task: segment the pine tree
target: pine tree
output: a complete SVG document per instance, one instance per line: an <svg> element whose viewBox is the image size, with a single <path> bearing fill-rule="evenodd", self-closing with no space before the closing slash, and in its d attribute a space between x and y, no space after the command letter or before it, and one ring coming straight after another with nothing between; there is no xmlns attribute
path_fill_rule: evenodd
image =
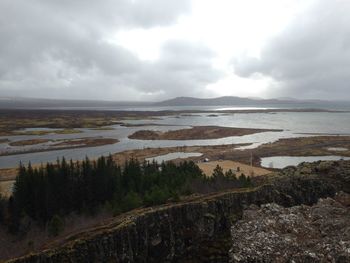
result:
<svg viewBox="0 0 350 263"><path fill-rule="evenodd" d="M49 235L54 236L58 236L64 229L64 223L63 219L59 216L58 215L54 215L50 221L48 225L48 229Z"/></svg>
<svg viewBox="0 0 350 263"><path fill-rule="evenodd" d="M222 167L221 168L218 164L213 171L212 177L215 179L219 178L223 178L224 176L223 170Z"/></svg>

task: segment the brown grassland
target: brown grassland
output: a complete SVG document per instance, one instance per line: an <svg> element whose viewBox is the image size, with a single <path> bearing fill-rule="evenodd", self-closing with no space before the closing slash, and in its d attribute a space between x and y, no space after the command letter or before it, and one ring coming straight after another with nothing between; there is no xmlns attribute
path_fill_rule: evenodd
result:
<svg viewBox="0 0 350 263"><path fill-rule="evenodd" d="M263 129L237 128L226 127L214 126L194 126L193 128L187 129L174 130L163 132L147 130L136 131L135 133L129 136L130 139L151 140L190 140L211 139L215 139L233 136L240 136L252 134L261 132L276 131L281 131L283 130Z"/></svg>

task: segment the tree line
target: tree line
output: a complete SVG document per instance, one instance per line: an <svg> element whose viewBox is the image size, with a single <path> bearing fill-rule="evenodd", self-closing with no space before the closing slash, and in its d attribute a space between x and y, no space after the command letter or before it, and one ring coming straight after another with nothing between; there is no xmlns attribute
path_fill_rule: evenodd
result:
<svg viewBox="0 0 350 263"><path fill-rule="evenodd" d="M63 217L73 212L80 213L95 213L102 207L107 207L116 215L141 206L150 206L164 203L170 200L176 201L182 195L186 195L195 192L208 192L230 187L247 187L251 185L250 178L242 175L238 179L231 170L223 174L222 168L217 165L212 177L206 177L195 163L191 161L186 161L176 164L169 162L159 164L155 161L151 162L145 161L141 163L136 159L131 159L121 165L114 161L112 156L102 157L92 161L87 158L80 162L67 161L63 158L55 163L50 163L34 168L30 164L26 166L20 164L12 195L8 200L0 197L0 220L7 225L10 231L15 232L20 229L22 218L28 217L42 225L46 225L50 221L58 221L58 217Z"/></svg>

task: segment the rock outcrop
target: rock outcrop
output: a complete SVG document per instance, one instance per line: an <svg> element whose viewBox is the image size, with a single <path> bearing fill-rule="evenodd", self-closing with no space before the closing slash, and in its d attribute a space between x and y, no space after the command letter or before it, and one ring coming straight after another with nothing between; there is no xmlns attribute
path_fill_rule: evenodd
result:
<svg viewBox="0 0 350 263"><path fill-rule="evenodd" d="M310 262L350 262L350 195L342 192L336 195L334 199L328 198L324 199L320 199L316 205L310 206L302 205L289 208L285 208L274 203L262 205L261 208L253 205L243 213L243 218L236 223L231 229L233 246L230 252L230 262L234 263L245 262L293 262L297 263Z"/></svg>
<svg viewBox="0 0 350 263"><path fill-rule="evenodd" d="M235 190L199 197L176 204L170 204L154 208L136 210L116 219L108 225L102 226L71 237L58 247L10 261L18 263L75 262L204 262L229 262L229 249L232 244L230 238L230 229L238 220L242 218L243 210L252 204L259 206L263 204L274 203L287 207L303 204L310 205L315 204L319 198L333 197L339 191L350 192L350 163L343 161L303 165L297 168L287 168L277 175L267 183L254 189L247 189Z"/></svg>

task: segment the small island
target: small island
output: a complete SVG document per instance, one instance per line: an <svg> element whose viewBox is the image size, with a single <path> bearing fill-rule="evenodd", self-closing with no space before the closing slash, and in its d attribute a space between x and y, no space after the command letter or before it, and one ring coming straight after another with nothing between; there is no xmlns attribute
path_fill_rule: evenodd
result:
<svg viewBox="0 0 350 263"><path fill-rule="evenodd" d="M0 152L0 156L3 156L21 154L39 152L59 150L68 149L82 148L87 147L94 147L112 144L118 143L120 141L114 138L94 137L87 137L85 138L63 139L56 140L42 139L34 139L14 141L9 143L10 146L21 147L19 148L15 148L2 152Z"/></svg>
<svg viewBox="0 0 350 263"><path fill-rule="evenodd" d="M150 140L195 140L216 139L234 136L240 136L247 135L264 132L279 132L283 130L275 129L266 129L244 128L223 127L217 126L195 126L189 129L184 129L168 131L164 132L147 130L143 130L137 131L129 136L127 137L131 139Z"/></svg>

